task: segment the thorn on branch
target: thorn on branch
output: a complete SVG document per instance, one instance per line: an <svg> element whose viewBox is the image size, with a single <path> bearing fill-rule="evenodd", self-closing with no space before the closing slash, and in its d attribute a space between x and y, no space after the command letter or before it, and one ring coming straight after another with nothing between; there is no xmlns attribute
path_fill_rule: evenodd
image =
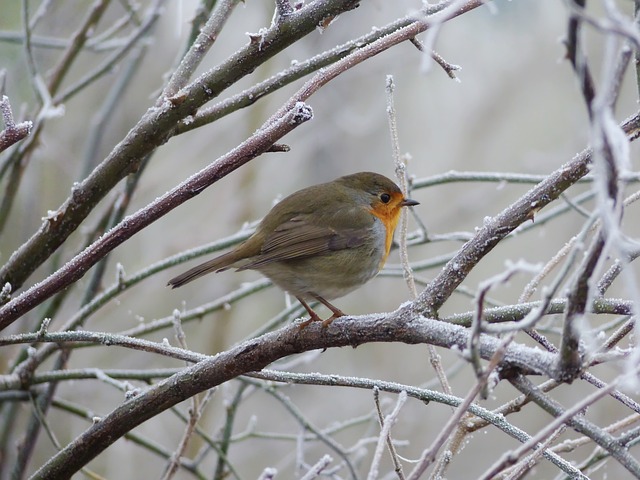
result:
<svg viewBox="0 0 640 480"><path fill-rule="evenodd" d="M265 44L265 38L269 29L262 28L256 33L246 32L250 39L250 44L254 45L258 45L258 50L261 52Z"/></svg>
<svg viewBox="0 0 640 480"><path fill-rule="evenodd" d="M178 94L168 97L168 100L172 105L177 106L181 105L186 99L187 101L187 94L181 91L181 92L176 93Z"/></svg>
<svg viewBox="0 0 640 480"><path fill-rule="evenodd" d="M333 22L336 17L336 16L331 15L324 18L318 23L318 27L320 30L322 32L327 29L332 22Z"/></svg>
<svg viewBox="0 0 640 480"><path fill-rule="evenodd" d="M31 121L27 121L16 124L14 120L10 103L7 96L4 94L0 100L0 109L5 128L0 134L0 152L5 150L14 144L28 136L30 133L33 125Z"/></svg>

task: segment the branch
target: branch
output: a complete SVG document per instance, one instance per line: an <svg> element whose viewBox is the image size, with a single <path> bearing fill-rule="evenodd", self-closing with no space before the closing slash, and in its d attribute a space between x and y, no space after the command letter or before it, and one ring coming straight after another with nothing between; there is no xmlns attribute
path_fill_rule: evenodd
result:
<svg viewBox="0 0 640 480"><path fill-rule="evenodd" d="M251 105L263 97L313 72L333 64L355 51L360 50L377 41L403 28L416 23L416 14L411 14L382 27L368 33L301 62L296 62L292 66L261 82L212 106L200 109L195 115L180 123L175 134L181 134L217 120L233 112ZM437 4L424 7L420 12L425 15L434 15L455 3L450 0L444 0ZM474 0L468 0L460 10L449 11L449 18L453 18L483 4Z"/></svg>
<svg viewBox="0 0 640 480"><path fill-rule="evenodd" d="M556 199L567 189L587 174L592 155L591 149L587 149L579 154L574 159L551 174L547 178L493 218L487 218L472 240L465 244L423 291L416 302L407 308L414 308L428 316L436 316L439 309L462 282L473 268L505 237L523 223L534 218L535 213ZM636 113L621 126L627 136L633 139L640 129L640 113Z"/></svg>
<svg viewBox="0 0 640 480"><path fill-rule="evenodd" d="M281 382L289 384L340 386L349 388L376 389L387 392L396 393L406 392L409 397L414 398L424 403L435 402L454 407L459 407L464 400L462 398L436 391L409 385L375 379L342 376L333 374L329 375L285 372L265 369L259 372L253 372L247 375L273 382ZM523 443L529 440L530 436L513 425L507 422L503 411L488 410L475 403L470 403L467 410L476 417L476 421L481 418L483 425L491 424L513 438ZM573 478L587 479L578 470L569 463L552 452L544 451L543 456ZM473 428L470 420L469 428Z"/></svg>
<svg viewBox="0 0 640 480"><path fill-rule="evenodd" d="M540 392L534 384L528 379L520 375L515 378L511 379L511 383L522 392L527 395L542 408L558 420L549 424L542 432L556 428L559 423L564 423L581 433L587 436L608 452L636 478L640 478L640 464L629 454L628 449L624 446L611 435L598 427L580 414L586 407L594 403L596 399L605 395L613 388L614 384L610 384L609 388L599 390L567 411L558 403Z"/></svg>
<svg viewBox="0 0 640 480"><path fill-rule="evenodd" d="M582 369L582 355L580 349L580 329L576 324L586 311L586 307L590 299L590 280L602 255L605 245L605 241L602 231L595 240L584 259L574 283L571 287L567 299L567 305L564 319L559 361L556 379L570 382L580 374Z"/></svg>
<svg viewBox="0 0 640 480"><path fill-rule="evenodd" d="M57 64L50 75L47 84L47 88L51 96L55 95L69 70L80 53L81 53L86 42L96 28L99 22L110 3L110 0L100 0L94 4L80 24L80 28L72 34L70 41L68 45Z"/></svg>
<svg viewBox="0 0 640 480"><path fill-rule="evenodd" d="M568 24L568 32L566 41L567 55L577 75L590 118L593 114L592 109L592 103L595 96L595 89L592 77L583 52L581 48L580 34L581 30L581 16L585 7L586 0L573 0L570 4L570 8L576 11L571 12Z"/></svg>
<svg viewBox="0 0 640 480"><path fill-rule="evenodd" d="M50 460L34 475L34 479L69 477L80 468L130 430L172 406L194 395L245 373L260 370L279 358L312 350L343 346L355 346L371 342L401 342L411 344L421 344L426 343L444 347L464 349L468 341L468 333L466 329L416 315L410 315L402 309L387 315L373 315L357 317L342 317L327 328L313 324L302 330L295 324L242 343L226 351L197 363L124 403L100 421L94 424ZM554 356L546 352L512 343L505 351L501 367L513 367L529 372L548 374L553 367ZM490 359L500 347L500 340L482 335L480 351L483 358Z"/></svg>
<svg viewBox="0 0 640 480"><path fill-rule="evenodd" d="M206 54L217 39L217 38L230 15L240 0L224 0L216 3L214 10L186 54L173 74L163 92L161 97L171 97L177 93L180 88L184 87L204 58Z"/></svg>

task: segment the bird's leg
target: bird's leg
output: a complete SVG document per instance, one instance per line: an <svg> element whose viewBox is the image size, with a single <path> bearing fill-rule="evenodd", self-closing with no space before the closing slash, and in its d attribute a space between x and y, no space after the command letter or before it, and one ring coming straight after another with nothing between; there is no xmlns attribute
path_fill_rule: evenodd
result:
<svg viewBox="0 0 640 480"><path fill-rule="evenodd" d="M299 330L303 329L313 322L318 321L323 321L308 304L300 297L295 297L306 310L310 316L310 318L299 325Z"/></svg>
<svg viewBox="0 0 640 480"><path fill-rule="evenodd" d="M326 320L322 320L317 314L304 300L299 297L296 297L297 299L306 310L310 316L310 318L299 325L299 329L302 330L303 329L313 322L318 321L322 321L322 327L326 328L332 323L334 319L345 315L342 311L323 298L317 295L313 294L312 295L315 299L324 305L330 310L332 311L333 315Z"/></svg>
<svg viewBox="0 0 640 480"><path fill-rule="evenodd" d="M332 316L322 322L322 327L327 327L337 318L346 315L342 311L323 298L318 295L312 294L313 297L328 308L328 309L332 311Z"/></svg>

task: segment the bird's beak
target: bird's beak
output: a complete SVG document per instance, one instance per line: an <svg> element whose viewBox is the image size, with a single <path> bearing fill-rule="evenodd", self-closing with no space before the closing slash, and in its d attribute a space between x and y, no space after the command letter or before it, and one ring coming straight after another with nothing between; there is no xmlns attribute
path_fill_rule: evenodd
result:
<svg viewBox="0 0 640 480"><path fill-rule="evenodd" d="M419 205L419 202L412 199L405 199L399 204L402 206L414 206Z"/></svg>

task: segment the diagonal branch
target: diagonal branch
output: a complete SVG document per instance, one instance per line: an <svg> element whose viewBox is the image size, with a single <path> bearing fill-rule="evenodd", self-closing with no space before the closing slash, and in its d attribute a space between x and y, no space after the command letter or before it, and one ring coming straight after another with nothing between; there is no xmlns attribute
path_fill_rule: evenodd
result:
<svg viewBox="0 0 640 480"><path fill-rule="evenodd" d="M510 380L513 385L551 415L571 427L578 432L587 436L609 453L636 478L640 478L640 463L633 458L626 447L614 437L585 418L580 412L599 397L607 394L609 389L602 389L570 409L566 410L557 402L541 392L530 380L520 375Z"/></svg>
<svg viewBox="0 0 640 480"><path fill-rule="evenodd" d="M28 275L54 251L90 212L97 201L123 176L137 169L142 158L141 153L149 152L172 135L176 124L189 113L190 109L207 101L218 93L216 88L226 88L227 84L211 87L214 80L228 79L216 69L203 76L158 107L150 109L139 123L102 163L92 173L88 178L74 188L72 195L58 211L45 221L39 232L12 255L7 263L0 271L0 284L10 283L14 291ZM267 121L267 125L280 119L323 86L345 71L401 42L406 41L425 30L432 24L466 12L483 4L482 0L470 0L454 12L440 11L432 17L420 17L412 23L352 54L312 78L295 94ZM0 329L7 325L20 315L37 305L36 300L29 300L22 294L22 308L12 311L8 304L0 310ZM284 48L283 41L276 33L269 30L263 34L259 47L254 45L256 57L262 50ZM242 60L250 65L241 69L246 74L256 60L249 61L242 56L247 52L243 50L231 56L228 62L234 65ZM37 297L41 301L71 283L65 282L59 287L50 286L46 293L39 291ZM289 15L281 22L294 22L306 7ZM79 279L86 269L72 274L69 278ZM39 290L40 284L31 288L34 293ZM285 27L279 23L280 30ZM346 6L354 6L347 2Z"/></svg>
<svg viewBox="0 0 640 480"><path fill-rule="evenodd" d="M582 369L582 357L579 346L580 336L577 324L580 317L585 314L587 305L590 299L590 280L595 271L605 246L605 237L600 233L587 253L581 265L577 276L567 296L567 305L564 319L558 369L555 379L570 382L580 374Z"/></svg>
<svg viewBox="0 0 640 480"><path fill-rule="evenodd" d="M179 89L185 86L198 66L200 65L206 54L217 39L217 38L230 15L240 0L224 0L216 3L214 10L185 55L180 64L169 80L163 92L163 96L170 97L176 94Z"/></svg>

